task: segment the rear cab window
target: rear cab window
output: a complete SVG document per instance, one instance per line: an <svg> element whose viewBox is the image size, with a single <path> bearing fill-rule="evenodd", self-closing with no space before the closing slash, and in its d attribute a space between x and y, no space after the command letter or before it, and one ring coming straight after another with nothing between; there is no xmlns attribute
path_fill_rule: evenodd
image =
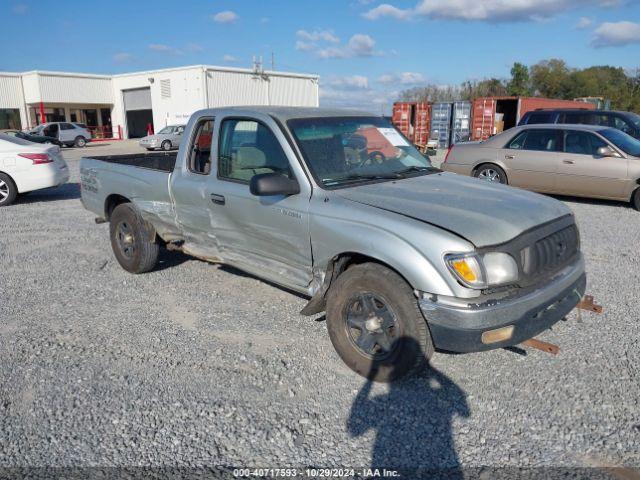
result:
<svg viewBox="0 0 640 480"><path fill-rule="evenodd" d="M551 112L536 112L529 114L527 119L526 124L542 124L555 123L555 114Z"/></svg>
<svg viewBox="0 0 640 480"><path fill-rule="evenodd" d="M214 118L201 118L196 125L188 153L187 166L190 172L201 175L209 175L211 168L211 153L212 137L214 125Z"/></svg>

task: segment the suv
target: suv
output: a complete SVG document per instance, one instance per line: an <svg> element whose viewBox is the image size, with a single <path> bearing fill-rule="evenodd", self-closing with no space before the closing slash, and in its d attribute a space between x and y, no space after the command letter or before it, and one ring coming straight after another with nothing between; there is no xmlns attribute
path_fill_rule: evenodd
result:
<svg viewBox="0 0 640 480"><path fill-rule="evenodd" d="M631 112L619 111L574 109L539 109L533 111L527 112L522 118L518 125L545 124L582 124L602 126L615 128L622 131L635 138L640 140L640 115Z"/></svg>
<svg viewBox="0 0 640 480"><path fill-rule="evenodd" d="M31 130L29 133L37 135L41 135L58 139L62 144L68 146L85 147L92 137L91 132L82 124L67 122L52 122L48 123L42 124Z"/></svg>

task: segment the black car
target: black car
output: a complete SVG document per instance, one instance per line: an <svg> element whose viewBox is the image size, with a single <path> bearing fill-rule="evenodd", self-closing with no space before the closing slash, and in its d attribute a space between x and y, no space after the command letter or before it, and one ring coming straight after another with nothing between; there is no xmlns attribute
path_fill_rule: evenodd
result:
<svg viewBox="0 0 640 480"><path fill-rule="evenodd" d="M525 113L518 125L543 124L585 124L611 127L622 131L637 139L640 139L640 115L631 112L619 111L576 109L540 109Z"/></svg>
<svg viewBox="0 0 640 480"><path fill-rule="evenodd" d="M36 143L45 144L50 143L62 147L62 143L56 138L42 135L37 135L15 130L7 130L0 133L19 138Z"/></svg>

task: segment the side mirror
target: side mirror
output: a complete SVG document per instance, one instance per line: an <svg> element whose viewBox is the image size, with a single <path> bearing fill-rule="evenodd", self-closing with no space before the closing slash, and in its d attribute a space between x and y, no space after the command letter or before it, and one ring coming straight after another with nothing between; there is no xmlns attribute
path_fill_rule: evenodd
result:
<svg viewBox="0 0 640 480"><path fill-rule="evenodd" d="M614 150L607 146L597 148L597 152L596 152L599 157L619 157L619 155Z"/></svg>
<svg viewBox="0 0 640 480"><path fill-rule="evenodd" d="M298 183L295 179L291 179L278 173L266 173L253 176L250 182L250 193L256 196L291 195L300 193L300 187Z"/></svg>

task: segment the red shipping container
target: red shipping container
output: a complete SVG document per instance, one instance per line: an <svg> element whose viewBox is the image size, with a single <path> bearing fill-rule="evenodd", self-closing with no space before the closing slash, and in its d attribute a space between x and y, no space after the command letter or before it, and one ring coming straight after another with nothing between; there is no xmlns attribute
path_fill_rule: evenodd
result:
<svg viewBox="0 0 640 480"><path fill-rule="evenodd" d="M424 148L427 144L430 136L431 118L431 103L417 103L414 108L414 130L413 143Z"/></svg>
<svg viewBox="0 0 640 480"><path fill-rule="evenodd" d="M413 142L413 119L414 103L408 102L397 102L393 104L392 122L395 127L403 133L409 140Z"/></svg>
<svg viewBox="0 0 640 480"><path fill-rule="evenodd" d="M580 109L595 109L594 104L569 100L562 100L533 97L486 97L473 100L472 129L471 135L473 140L485 140L499 132L516 126L525 113L539 109L569 108ZM496 120L496 114L502 115L502 120Z"/></svg>

